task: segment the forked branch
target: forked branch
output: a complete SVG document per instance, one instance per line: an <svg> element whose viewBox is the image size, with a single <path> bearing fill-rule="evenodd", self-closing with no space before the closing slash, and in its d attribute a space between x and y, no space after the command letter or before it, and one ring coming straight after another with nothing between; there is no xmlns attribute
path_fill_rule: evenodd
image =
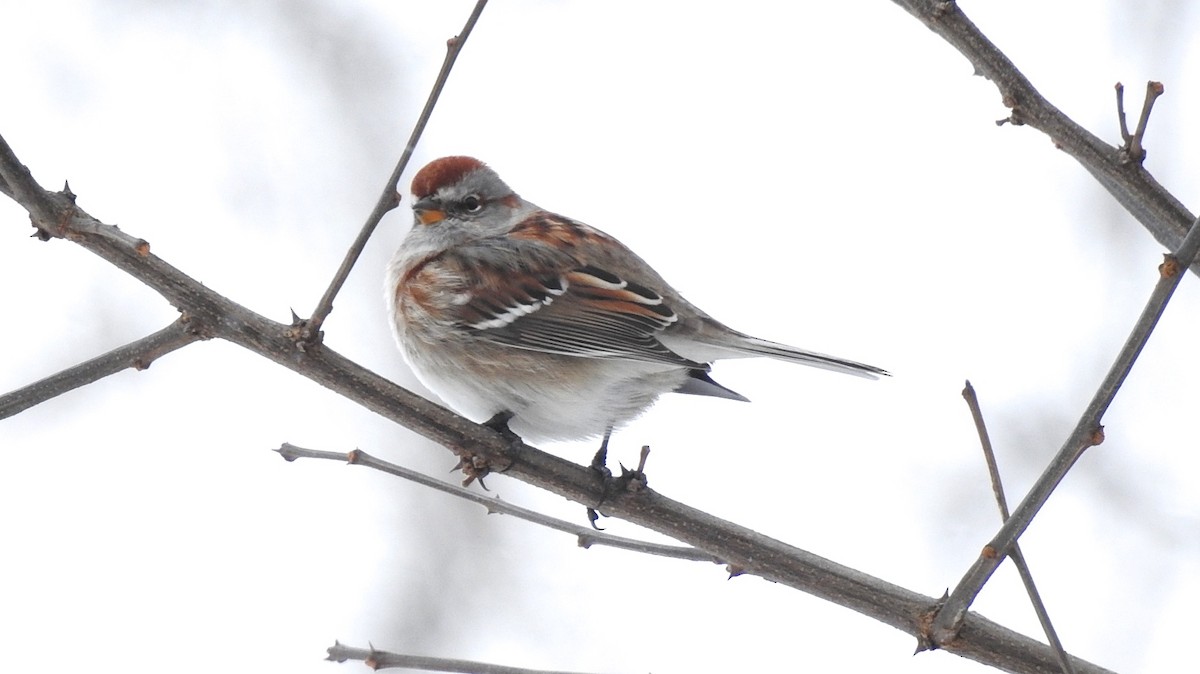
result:
<svg viewBox="0 0 1200 674"><path fill-rule="evenodd" d="M1122 149L1106 143L1073 121L1043 97L1032 84L1017 68L966 16L954 1L942 0L893 0L964 55L974 67L976 73L992 81L998 88L1003 104L1011 110L1009 121L1030 126L1046 134L1057 147L1075 158L1129 212L1169 251L1178 248L1195 216L1136 161L1130 161ZM1200 275L1200 264L1191 269ZM1148 116L1150 106L1146 106L1143 113Z"/></svg>
<svg viewBox="0 0 1200 674"><path fill-rule="evenodd" d="M1047 610L1034 582L1031 571L1017 542L1013 542L1010 556L1018 571L1046 637L1057 658L1063 674L1074 674L1074 669L1051 621ZM1010 514L994 450L974 387L967 380L962 394L970 410L980 441L993 490L1002 521L1009 518Z"/></svg>
<svg viewBox="0 0 1200 674"><path fill-rule="evenodd" d="M1175 253L1166 255L1163 263L1159 267L1159 278L1144 309L1117 357L1069 437L1044 472L957 585L935 620L932 633L934 643L942 647L954 640L958 625L965 616L968 607L1059 484L1086 449L1103 442L1104 436L1101 420L1147 342L1185 270L1192 265L1200 248L1200 223L1194 223Z"/></svg>
<svg viewBox="0 0 1200 674"><path fill-rule="evenodd" d="M488 1L477 0L475 7L459 34L448 41L444 61L431 91L397 163L371 213L345 256L343 261L309 319L296 321L294 335L298 345L311 345L319 342L321 328L333 307L333 301L348 277L374 231L384 216L399 205L398 183L432 114L434 108L443 90L458 56Z"/></svg>

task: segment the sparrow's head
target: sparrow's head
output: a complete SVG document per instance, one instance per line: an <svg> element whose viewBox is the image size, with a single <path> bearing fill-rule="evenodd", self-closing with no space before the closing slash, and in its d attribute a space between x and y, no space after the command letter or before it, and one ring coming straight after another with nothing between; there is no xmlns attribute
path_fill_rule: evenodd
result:
<svg viewBox="0 0 1200 674"><path fill-rule="evenodd" d="M463 156L450 156L434 160L419 171L412 181L414 227L437 225L444 222L466 225L483 226L486 230L512 221L513 212L522 206L522 201L500 178L493 170L475 158Z"/></svg>

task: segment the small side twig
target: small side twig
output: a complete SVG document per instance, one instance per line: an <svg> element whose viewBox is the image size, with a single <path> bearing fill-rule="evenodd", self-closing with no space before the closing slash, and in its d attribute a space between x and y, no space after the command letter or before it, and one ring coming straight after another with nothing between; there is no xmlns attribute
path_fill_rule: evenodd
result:
<svg viewBox="0 0 1200 674"><path fill-rule="evenodd" d="M348 660L362 661L369 667L375 670L390 668L403 668L428 671L451 672L469 674L578 674L571 672L529 669L474 661L409 655L377 650L373 647L365 649L347 646L335 641L335 645L327 649L327 661L344 662Z"/></svg>
<svg viewBox="0 0 1200 674"><path fill-rule="evenodd" d="M1174 254L1166 254L1159 268L1160 277L1138 320L1114 362L1067 440L1031 489L963 577L936 616L931 632L934 644L943 645L953 640L969 606L1018 538L1025 530L1067 473L1087 448L1102 443L1104 438L1101 420L1147 342L1181 278L1182 273L1193 263L1200 248L1200 219L1196 219Z"/></svg>
<svg viewBox="0 0 1200 674"><path fill-rule="evenodd" d="M0 396L0 419L7 418L48 400L128 368L143 370L148 368L154 360L184 346L206 338L184 315L170 325L152 334L21 388Z"/></svg>
<svg viewBox="0 0 1200 674"><path fill-rule="evenodd" d="M1014 542L1009 554L1018 571L1042 628L1064 674L1075 674L1069 658L1053 626L1048 613L1037 589L1030 570L1018 543ZM962 394L971 412L985 458L994 495L1003 521L1008 519L1010 515L993 447L974 387L968 379L965 384Z"/></svg>
<svg viewBox="0 0 1200 674"><path fill-rule="evenodd" d="M606 546L636 552L691 561L701 561L722 564L726 563L711 554L690 546L659 544L596 532L589 528L545 515L523 507L503 501L495 497L487 497L469 490L431 477L405 467L382 460L360 450L354 450L348 453L303 448L289 443L284 443L276 450L287 462L300 458L308 458L343 461L355 465L360 465L408 480L483 506L488 512L508 515L576 536L579 547L588 548L594 545Z"/></svg>
<svg viewBox="0 0 1200 674"><path fill-rule="evenodd" d="M457 58L488 1L478 0L460 33L447 41L447 51L440 71L407 143L373 210L346 255L310 318L296 321L293 327L298 347L318 342L322 325L332 310L334 299L346 280L365 247L368 240L384 216L399 205L398 183L428 122Z"/></svg>
<svg viewBox="0 0 1200 674"><path fill-rule="evenodd" d="M1119 151L1122 163L1134 162L1141 164L1145 159L1147 154L1144 145L1144 138L1152 108L1157 98L1163 94L1165 90L1163 83L1151 81L1147 83L1146 95L1136 129L1132 134L1128 129L1123 99L1124 89L1123 83L1118 82L1115 86L1119 126L1123 144Z"/></svg>

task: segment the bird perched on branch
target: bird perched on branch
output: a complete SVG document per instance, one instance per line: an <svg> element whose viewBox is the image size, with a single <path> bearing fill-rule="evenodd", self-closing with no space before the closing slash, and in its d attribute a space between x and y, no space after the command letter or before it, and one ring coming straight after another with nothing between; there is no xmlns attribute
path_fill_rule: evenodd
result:
<svg viewBox="0 0 1200 674"><path fill-rule="evenodd" d="M763 356L873 379L889 373L877 367L756 338L726 327L686 300L642 259L610 235L580 222L546 211L518 196L489 166L471 157L455 156L436 159L418 172L412 183L414 224L389 265L385 290L395 335L408 362L422 383L462 415L532 440L569 440L603 436L593 466L603 472L608 441L613 429L637 417L663 393L674 392L748 400L709 377L710 364L717 359ZM762 301L756 288L742 287L752 301Z"/></svg>

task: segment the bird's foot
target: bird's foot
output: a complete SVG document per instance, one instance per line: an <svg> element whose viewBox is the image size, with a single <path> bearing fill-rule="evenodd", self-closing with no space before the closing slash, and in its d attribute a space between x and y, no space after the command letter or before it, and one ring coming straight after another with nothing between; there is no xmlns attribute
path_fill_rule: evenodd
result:
<svg viewBox="0 0 1200 674"><path fill-rule="evenodd" d="M477 481L485 491L489 491L482 479L493 472L503 472L509 469L514 461L510 460L501 467L495 466L493 461L483 456L461 450L458 462L451 471L461 470L465 477L462 483L464 488ZM481 424L502 436L509 444L509 448L513 456L523 443L522 439L508 427L508 422L513 417L513 413L505 411L496 414Z"/></svg>
<svg viewBox="0 0 1200 674"><path fill-rule="evenodd" d="M650 449L649 446L643 446L640 453L639 463L636 469L632 470L627 469L624 465L620 465L621 475L614 477L604 464L604 458L605 446L598 453L591 466L593 470L600 472L603 480L604 495L599 503L594 507L587 507L587 517L592 527L597 530L603 530L596 524L603 513L598 510L609 498L622 493L636 493L645 489L648 485L645 473L645 467Z"/></svg>
<svg viewBox="0 0 1200 674"><path fill-rule="evenodd" d="M475 453L459 452L459 460L450 472L461 471L464 476L461 485L466 488L476 481L485 491L489 491L483 479L493 471L488 459Z"/></svg>

